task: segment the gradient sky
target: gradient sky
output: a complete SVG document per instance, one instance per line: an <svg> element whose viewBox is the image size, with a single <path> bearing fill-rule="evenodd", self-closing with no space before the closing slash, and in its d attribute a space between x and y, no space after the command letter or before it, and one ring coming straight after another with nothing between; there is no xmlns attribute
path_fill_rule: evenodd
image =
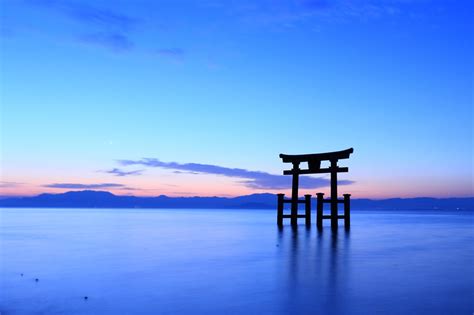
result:
<svg viewBox="0 0 474 315"><path fill-rule="evenodd" d="M191 1L1 0L1 195L26 195L82 189L99 189L121 194L148 195L210 195L229 196L259 192L286 192L292 178L279 176L286 167L278 157L279 153L310 153L355 148L352 158L339 164L349 166L350 172L341 176L345 183L340 190L359 197L473 196L473 1L409 0L353 0ZM307 178L301 193L326 191L327 178L317 179Z"/></svg>

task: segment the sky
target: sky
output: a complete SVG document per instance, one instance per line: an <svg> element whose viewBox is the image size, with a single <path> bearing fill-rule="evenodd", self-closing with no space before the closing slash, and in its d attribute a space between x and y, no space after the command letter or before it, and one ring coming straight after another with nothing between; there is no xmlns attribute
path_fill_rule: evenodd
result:
<svg viewBox="0 0 474 315"><path fill-rule="evenodd" d="M281 173L291 166L282 163L279 153L297 154L333 151L355 148L349 160L340 160L339 165L349 167L349 172L340 175L340 193L351 193L353 198L428 197L473 197L473 67L474 1L431 0L238 0L164 1L38 0L5 0L0 2L0 111L1 195L31 195L89 189L110 191L116 194L144 196L231 196L267 192L289 192L291 178ZM328 176L307 176L302 179L301 193L328 192Z"/></svg>

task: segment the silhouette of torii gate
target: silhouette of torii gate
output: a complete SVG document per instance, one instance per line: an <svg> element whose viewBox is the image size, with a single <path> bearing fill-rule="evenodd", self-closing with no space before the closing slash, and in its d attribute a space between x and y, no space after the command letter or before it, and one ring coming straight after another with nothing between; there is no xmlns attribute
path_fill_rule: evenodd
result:
<svg viewBox="0 0 474 315"><path fill-rule="evenodd" d="M306 174L313 174L330 173L330 199L324 199L324 193L317 193L317 224L318 228L322 228L323 219L331 219L331 228L337 228L338 224L338 219L343 219L346 227L350 227L350 194L344 194L344 199L339 200L337 196L337 173L344 172L348 172L348 167L339 167L337 164L339 159L348 159L353 152L353 148L334 152L310 154L294 155L280 154L280 157L284 163L292 163L293 167L291 170L284 170L283 175L292 175L292 192L291 199L284 200L284 194L278 194L277 225L283 225L283 218L291 218L291 225L297 225L297 218L305 218L306 224L311 224L311 195L305 195L305 200L299 200L298 193L299 179L299 175ZM323 215L323 207L324 203L330 203L331 207L331 211L330 215ZM284 203L291 203L291 214L287 215L283 214ZM305 215L298 215L298 203L305 203ZM344 203L344 215L338 215L338 203ZM321 161L329 161L331 165L327 168L321 168ZM300 164L305 162L308 163L308 169L301 169Z"/></svg>

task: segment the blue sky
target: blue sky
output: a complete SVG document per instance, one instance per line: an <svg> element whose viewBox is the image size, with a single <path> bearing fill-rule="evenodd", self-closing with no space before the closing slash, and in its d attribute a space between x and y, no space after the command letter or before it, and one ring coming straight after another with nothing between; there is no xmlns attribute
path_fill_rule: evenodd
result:
<svg viewBox="0 0 474 315"><path fill-rule="evenodd" d="M1 154L2 194L31 194L88 188L103 188L120 194L155 195L232 195L268 191L285 191L281 176L266 177L266 186L251 184L259 180L254 174L280 175L285 166L278 157L278 153L309 153L355 148L351 159L344 162L351 170L341 178L347 181L343 189L359 197L418 196L473 196L473 3L469 1L414 0L291 1L126 1L8 0L1 3ZM201 164L230 170L218 173L200 170L133 164L124 165L121 160L140 161L144 158L155 159L166 165ZM315 184L306 188L308 192L325 191L327 180L309 180ZM248 172L236 177L234 167Z"/></svg>

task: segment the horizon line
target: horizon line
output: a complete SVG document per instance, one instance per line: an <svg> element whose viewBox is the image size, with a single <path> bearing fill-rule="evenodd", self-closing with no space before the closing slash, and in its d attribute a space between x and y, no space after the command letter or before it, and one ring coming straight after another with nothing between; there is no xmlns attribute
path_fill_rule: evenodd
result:
<svg viewBox="0 0 474 315"><path fill-rule="evenodd" d="M120 194L114 193L110 191L104 190L84 189L82 190L71 190L63 192L54 193L46 192L37 194L29 195L0 195L0 199L19 198L28 198L37 197L44 194L51 195L58 195L75 192L79 193L82 192L96 192L109 193L114 196L121 197L151 198L161 197L176 198L224 198L229 199L241 197L245 196L260 195L268 194L277 196L277 193L265 192L240 195L228 196L224 195L209 195L205 196L201 195L196 195L188 196L184 195L172 196L163 194L159 195L142 195ZM405 197L401 196L395 197L390 197L374 198L368 197L352 198L355 199L382 200L393 199L465 199L474 198L474 194L469 196L459 196L439 197L425 196ZM353 193L351 197L355 197ZM313 195L316 197L316 194Z"/></svg>

